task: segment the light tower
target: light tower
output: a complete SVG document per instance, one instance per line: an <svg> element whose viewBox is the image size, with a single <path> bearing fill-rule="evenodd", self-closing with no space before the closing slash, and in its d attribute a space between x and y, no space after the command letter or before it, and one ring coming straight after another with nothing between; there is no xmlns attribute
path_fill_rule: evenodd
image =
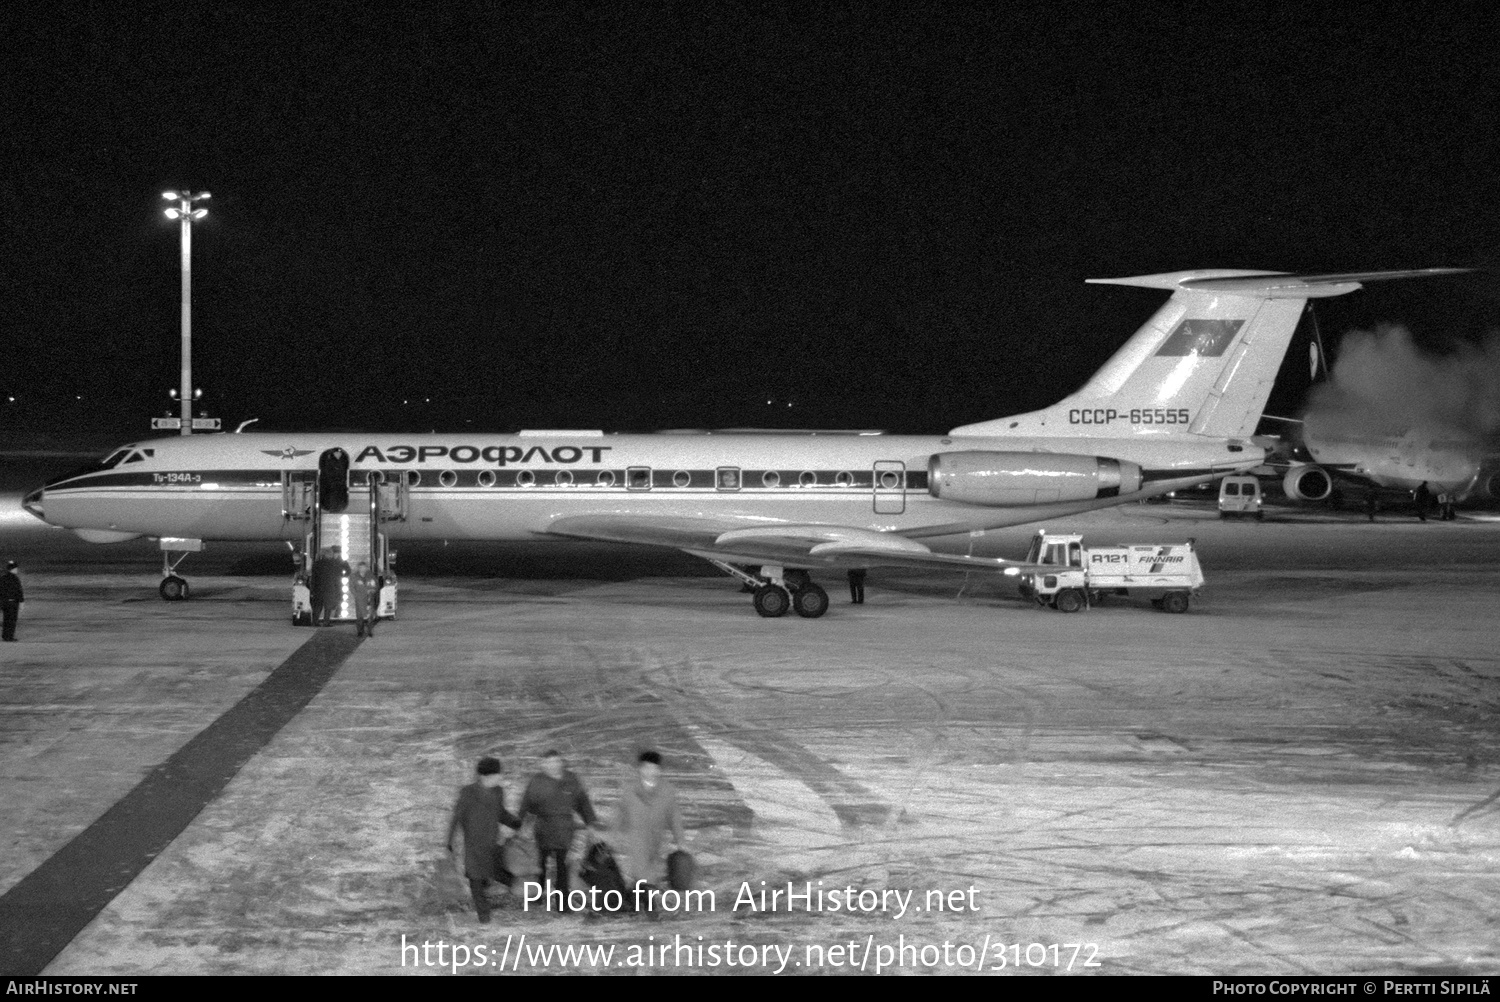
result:
<svg viewBox="0 0 1500 1002"><path fill-rule="evenodd" d="M162 197L178 204L165 210L166 217L180 221L181 259L181 380L179 392L181 407L181 435L191 435L193 420L192 416L194 393L191 374L191 237L192 223L207 216L207 209L202 207L194 208L194 204L211 198L210 192L184 191L164 191Z"/></svg>

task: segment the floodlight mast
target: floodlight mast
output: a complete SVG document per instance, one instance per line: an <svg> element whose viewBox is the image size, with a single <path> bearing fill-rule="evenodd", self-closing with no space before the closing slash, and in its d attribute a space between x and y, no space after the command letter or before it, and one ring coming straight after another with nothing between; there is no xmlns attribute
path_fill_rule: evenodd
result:
<svg viewBox="0 0 1500 1002"><path fill-rule="evenodd" d="M161 197L178 205L165 210L166 217L180 222L181 287L181 377L179 395L181 406L181 435L192 434L192 402L194 398L191 369L191 224L207 215L207 208L193 208L194 203L210 199L211 192L165 191Z"/></svg>

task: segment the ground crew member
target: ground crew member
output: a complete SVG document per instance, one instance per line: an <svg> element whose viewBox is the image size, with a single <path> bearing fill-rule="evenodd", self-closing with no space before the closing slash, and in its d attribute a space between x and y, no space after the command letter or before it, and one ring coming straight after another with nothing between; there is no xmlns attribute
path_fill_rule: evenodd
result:
<svg viewBox="0 0 1500 1002"><path fill-rule="evenodd" d="M864 604L864 580L867 573L865 569L851 569L847 572L852 604Z"/></svg>
<svg viewBox="0 0 1500 1002"><path fill-rule="evenodd" d="M373 636L373 630L375 623L375 613L378 609L377 583L366 562L359 562L350 581L351 593L357 625L357 634Z"/></svg>
<svg viewBox="0 0 1500 1002"><path fill-rule="evenodd" d="M1432 496L1431 492L1426 481L1422 481L1414 493L1414 498L1419 519L1425 523L1428 509L1430 505Z"/></svg>
<svg viewBox="0 0 1500 1002"><path fill-rule="evenodd" d="M24 600L24 593L18 573L18 564L8 560L4 576L0 576L0 615L3 615L3 629L0 629L0 637L5 641L16 641L15 632L18 619L20 605Z"/></svg>

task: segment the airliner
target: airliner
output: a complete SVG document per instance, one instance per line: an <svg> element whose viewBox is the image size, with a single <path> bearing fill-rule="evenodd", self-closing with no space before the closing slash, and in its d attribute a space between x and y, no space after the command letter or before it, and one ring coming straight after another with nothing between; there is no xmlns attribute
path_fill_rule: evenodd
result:
<svg viewBox="0 0 1500 1002"><path fill-rule="evenodd" d="M1323 501L1332 495L1336 481L1364 488L1374 500L1382 491L1410 495L1425 483L1433 497L1447 497L1451 503L1473 499L1490 501L1500 499L1500 471L1486 463L1483 443L1475 436L1438 426L1411 426L1376 428L1354 427L1333 417L1311 414L1303 421L1301 441L1313 462L1290 465L1282 480L1287 497L1300 501Z"/></svg>
<svg viewBox="0 0 1500 1002"><path fill-rule="evenodd" d="M584 540L672 547L703 558L751 587L759 614L821 616L829 600L810 572L892 565L1018 574L1024 565L974 552L984 532L1136 501L1257 467L1266 451L1251 438L1307 299L1348 294L1370 281L1452 274L1459 268L1297 276L1280 272L1210 269L1088 281L1168 291L1171 296L1083 387L1049 408L954 428L944 436L857 434L604 434L598 431L524 431L514 435L310 433L245 433L164 438L121 446L91 467L53 480L23 499L29 513L101 544L145 536L162 540L164 597L186 597L186 585L168 556L200 550L205 540L304 541L307 486L366 493L392 540Z"/></svg>

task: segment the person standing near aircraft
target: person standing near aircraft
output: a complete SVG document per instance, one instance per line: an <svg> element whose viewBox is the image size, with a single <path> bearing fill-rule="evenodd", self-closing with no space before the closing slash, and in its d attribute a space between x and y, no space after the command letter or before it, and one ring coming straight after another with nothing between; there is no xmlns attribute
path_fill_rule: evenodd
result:
<svg viewBox="0 0 1500 1002"><path fill-rule="evenodd" d="M621 791L615 824L622 867L627 884L632 887L657 876L661 869L661 852L665 835L669 827L677 845L682 846L685 841L675 787L661 773L661 755L649 749L639 754L635 774Z"/></svg>
<svg viewBox="0 0 1500 1002"><path fill-rule="evenodd" d="M864 604L864 580L867 573L865 569L851 569L847 572L852 604Z"/></svg>
<svg viewBox="0 0 1500 1002"><path fill-rule="evenodd" d="M490 882L508 878L502 865L499 838L501 824L515 829L520 827L520 820L505 807L504 791L500 784L502 763L496 758L487 756L477 761L475 782L461 788L447 833L447 852L454 853L454 836L461 828L464 836L464 868L479 921L488 924L491 912L488 890Z"/></svg>
<svg viewBox="0 0 1500 1002"><path fill-rule="evenodd" d="M357 625L357 634L361 636L368 635L372 637L375 619L373 613L378 606L377 583L366 562L359 562L355 570L350 585Z"/></svg>
<svg viewBox="0 0 1500 1002"><path fill-rule="evenodd" d="M542 758L542 771L533 776L525 791L519 813L523 823L529 814L536 817L535 835L540 871L538 880L546 880L548 858L554 860L553 886L561 892L565 905L569 889L567 857L576 829L574 819L575 813L590 830L599 822L581 781L569 770L558 751L549 749Z"/></svg>
<svg viewBox="0 0 1500 1002"><path fill-rule="evenodd" d="M329 625L330 609L335 614L341 608L345 584L351 573L348 563L342 560L340 548L334 545L314 562L312 585L313 619L315 625L324 626Z"/></svg>
<svg viewBox="0 0 1500 1002"><path fill-rule="evenodd" d="M18 619L20 605L24 602L24 593L18 573L18 564L8 560L5 574L0 577L0 614L3 614L3 629L0 634L4 641L16 641L15 632Z"/></svg>
<svg viewBox="0 0 1500 1002"><path fill-rule="evenodd" d="M1417 514L1420 520L1425 523L1428 509L1431 503L1432 495L1427 482L1423 480L1414 492L1414 498Z"/></svg>

